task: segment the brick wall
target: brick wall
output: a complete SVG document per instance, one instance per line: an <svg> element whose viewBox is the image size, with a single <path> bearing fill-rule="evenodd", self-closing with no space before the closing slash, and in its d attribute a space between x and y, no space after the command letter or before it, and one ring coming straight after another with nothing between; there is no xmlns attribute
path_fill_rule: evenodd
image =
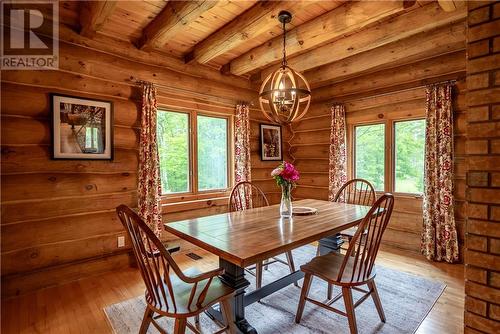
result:
<svg viewBox="0 0 500 334"><path fill-rule="evenodd" d="M500 333L500 327L500 1L468 1L467 87L468 120L467 133L467 161L468 165L467 182L468 218L466 225L466 247L465 258L466 270L465 333Z"/></svg>

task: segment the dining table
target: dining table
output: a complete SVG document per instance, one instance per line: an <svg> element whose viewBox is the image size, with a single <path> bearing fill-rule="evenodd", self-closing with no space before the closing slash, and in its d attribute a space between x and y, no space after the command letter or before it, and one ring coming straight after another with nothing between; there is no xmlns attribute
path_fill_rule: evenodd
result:
<svg viewBox="0 0 500 334"><path fill-rule="evenodd" d="M245 317L245 307L250 305L275 292L297 282L304 276L302 272L298 270L260 288L249 292L244 291L251 284L245 277L245 268L286 252L319 240L319 250L320 256L329 252L339 252L341 242L339 232L359 224L371 207L313 199L304 199L292 202L294 207L307 207L316 209L315 214L295 216L283 219L280 215L279 204L245 210L165 223L165 230L219 257L219 266L225 270L220 280L235 289L233 304L236 327L242 333L257 333L256 329L248 321ZM212 317L222 320L221 313L214 308L210 308L207 313Z"/></svg>

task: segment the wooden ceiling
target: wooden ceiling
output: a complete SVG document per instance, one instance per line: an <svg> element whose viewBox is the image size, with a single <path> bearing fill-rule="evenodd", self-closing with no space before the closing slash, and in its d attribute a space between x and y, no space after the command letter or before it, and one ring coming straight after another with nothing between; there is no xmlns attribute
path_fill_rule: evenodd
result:
<svg viewBox="0 0 500 334"><path fill-rule="evenodd" d="M388 1L277 1L232 0L211 1L111 1L61 2L61 21L84 36L92 38L101 35L133 44L138 49L163 53L190 63L197 63L217 69L224 73L240 76L259 82L279 64L282 56L281 26L276 17L280 10L288 10L294 15L287 36L287 52L290 66L306 75L313 88L329 85L358 75L422 60L433 56L460 51L465 48L465 24L466 10L463 1L448 0L438 1L421 0L417 1L400 0Z"/></svg>

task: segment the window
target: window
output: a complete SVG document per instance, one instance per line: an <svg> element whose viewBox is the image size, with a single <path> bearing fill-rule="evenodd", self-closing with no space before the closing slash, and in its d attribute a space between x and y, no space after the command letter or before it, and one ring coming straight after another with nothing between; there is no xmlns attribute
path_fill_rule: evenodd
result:
<svg viewBox="0 0 500 334"><path fill-rule="evenodd" d="M384 147L385 139L385 124L374 124L372 125L355 126L355 165L354 169L356 178L362 178L368 180L374 186L375 190L384 191L385 167L385 151Z"/></svg>
<svg viewBox="0 0 500 334"><path fill-rule="evenodd" d="M354 153L349 161L351 177L367 179L377 191L385 191L410 194L422 194L424 189L425 119L393 119L389 118L376 123L366 124L353 124L350 128L351 147Z"/></svg>
<svg viewBox="0 0 500 334"><path fill-rule="evenodd" d="M226 189L228 186L227 177L228 173L227 168L228 163L227 160L227 119L203 116L198 116L197 122L198 128L197 132L198 140L198 190Z"/></svg>
<svg viewBox="0 0 500 334"><path fill-rule="evenodd" d="M176 112L159 110L158 115L158 147L160 162L160 173L162 189L162 194L166 195L179 194L191 194L195 195L202 192L226 191L229 187L229 148L228 144L229 120L225 117L201 115L196 112Z"/></svg>
<svg viewBox="0 0 500 334"><path fill-rule="evenodd" d="M410 121L400 121L394 123L395 151L395 172L394 170L395 183L394 188L395 192L414 193L423 193L424 187L424 161L425 139L425 120L412 120Z"/></svg>
<svg viewBox="0 0 500 334"><path fill-rule="evenodd" d="M160 111L157 118L158 136L158 147L160 162L160 175L161 179L162 193L165 194L189 192L190 188L190 162L189 155L190 151L189 138L189 114L176 112Z"/></svg>

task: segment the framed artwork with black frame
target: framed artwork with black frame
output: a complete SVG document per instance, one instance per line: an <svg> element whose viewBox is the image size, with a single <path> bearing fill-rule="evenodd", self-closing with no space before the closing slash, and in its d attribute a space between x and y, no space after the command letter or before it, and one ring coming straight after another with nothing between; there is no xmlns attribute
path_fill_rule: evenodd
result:
<svg viewBox="0 0 500 334"><path fill-rule="evenodd" d="M267 124L260 124L260 142L261 160L266 161L279 161L283 160L282 145L282 131L281 126L277 125Z"/></svg>
<svg viewBox="0 0 500 334"><path fill-rule="evenodd" d="M52 113L52 159L113 160L113 105L111 101L97 100L57 94L50 94Z"/></svg>

